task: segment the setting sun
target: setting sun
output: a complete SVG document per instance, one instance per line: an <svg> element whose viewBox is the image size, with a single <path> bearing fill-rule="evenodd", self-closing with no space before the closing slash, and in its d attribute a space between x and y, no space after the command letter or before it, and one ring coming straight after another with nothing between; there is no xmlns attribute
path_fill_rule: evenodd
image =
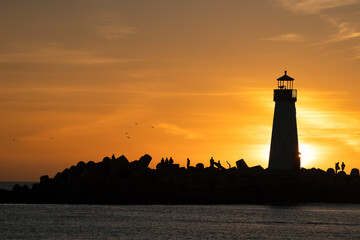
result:
<svg viewBox="0 0 360 240"><path fill-rule="evenodd" d="M299 148L301 160L301 167L310 168L314 165L314 161L316 157L316 150L314 146L306 144L301 144L300 142Z"/></svg>

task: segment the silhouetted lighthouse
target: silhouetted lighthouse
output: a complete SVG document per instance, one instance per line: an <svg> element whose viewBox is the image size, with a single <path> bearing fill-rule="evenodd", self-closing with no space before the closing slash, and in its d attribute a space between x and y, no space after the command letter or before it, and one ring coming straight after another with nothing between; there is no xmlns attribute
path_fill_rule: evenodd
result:
<svg viewBox="0 0 360 240"><path fill-rule="evenodd" d="M278 83L278 88L274 90L275 111L274 112L272 135L271 141L269 162L268 166L269 170L282 170L291 171L300 169L300 163L297 128L295 103L297 100L297 90L292 88L294 79L287 75L287 70L282 77L277 79Z"/></svg>

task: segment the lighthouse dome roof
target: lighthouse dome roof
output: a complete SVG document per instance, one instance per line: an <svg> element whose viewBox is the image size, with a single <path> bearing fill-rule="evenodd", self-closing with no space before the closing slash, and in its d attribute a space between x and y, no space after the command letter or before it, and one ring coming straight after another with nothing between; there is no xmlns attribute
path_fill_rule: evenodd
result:
<svg viewBox="0 0 360 240"><path fill-rule="evenodd" d="M293 81L295 80L291 77L287 75L287 71L284 71L284 75L278 78L277 80L280 81Z"/></svg>

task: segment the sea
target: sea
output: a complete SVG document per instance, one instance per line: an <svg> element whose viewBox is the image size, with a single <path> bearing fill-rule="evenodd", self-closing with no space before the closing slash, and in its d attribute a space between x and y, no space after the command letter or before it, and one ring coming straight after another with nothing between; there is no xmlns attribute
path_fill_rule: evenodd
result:
<svg viewBox="0 0 360 240"><path fill-rule="evenodd" d="M309 239L313 240L320 239L325 240L338 239L360 239L360 205L326 204L313 204L286 206L256 205L68 205L46 204L0 204L0 239L4 240L11 239L87 239L215 239Z"/></svg>

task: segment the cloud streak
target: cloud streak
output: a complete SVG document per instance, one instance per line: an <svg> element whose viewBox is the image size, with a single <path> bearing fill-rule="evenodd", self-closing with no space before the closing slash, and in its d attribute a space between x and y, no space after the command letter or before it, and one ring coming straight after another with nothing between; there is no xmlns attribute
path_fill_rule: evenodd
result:
<svg viewBox="0 0 360 240"><path fill-rule="evenodd" d="M95 31L102 36L110 40L122 39L125 38L130 35L134 34L136 31L136 29L132 27L120 25L121 26L111 25L102 25L104 26L99 26L95 27Z"/></svg>
<svg viewBox="0 0 360 240"><path fill-rule="evenodd" d="M334 33L329 35L324 41L319 41L313 45L319 46L323 46L329 44L338 43L354 39L360 38L360 31L354 27L354 19L345 21L338 17L331 16L332 12L325 13L325 10L354 5L359 4L360 0L274 0L278 5L287 10L294 13L307 14L317 15L330 24L333 29L334 29ZM356 60L360 58L357 50L356 55L352 60ZM283 38L279 35L278 39L279 41ZM284 35L283 37L285 40L286 38Z"/></svg>
<svg viewBox="0 0 360 240"><path fill-rule="evenodd" d="M167 123L161 123L155 126L157 126L158 127L166 132L166 133L174 135L182 136L186 138L187 139L193 139L198 138L198 135L194 132L187 129L182 128L176 125Z"/></svg>
<svg viewBox="0 0 360 240"><path fill-rule="evenodd" d="M262 39L265 40L274 41L289 42L299 42L304 40L304 38L298 34L294 33L283 33L285 34L281 34L278 36L266 38Z"/></svg>
<svg viewBox="0 0 360 240"><path fill-rule="evenodd" d="M63 64L78 64L89 65L98 64L121 63L139 61L136 59L127 59L115 58L100 56L88 51L84 51L68 49L63 48L59 47L49 46L45 46L43 47L34 47L33 49L25 51L13 53L4 53L0 54L0 63L37 63L48 64L52 63Z"/></svg>
<svg viewBox="0 0 360 240"><path fill-rule="evenodd" d="M360 31L355 30L351 25L349 22L342 22L335 18L327 17L326 16L326 20L332 24L336 29L337 27L337 33L332 36L331 37L329 40L324 42L325 43L332 43L339 42L356 38L359 38L360 36Z"/></svg>
<svg viewBox="0 0 360 240"><path fill-rule="evenodd" d="M355 4L359 2L358 0L275 0L275 2L284 8L293 12L298 12L308 14L313 14L318 13L324 10L339 7L351 5Z"/></svg>

